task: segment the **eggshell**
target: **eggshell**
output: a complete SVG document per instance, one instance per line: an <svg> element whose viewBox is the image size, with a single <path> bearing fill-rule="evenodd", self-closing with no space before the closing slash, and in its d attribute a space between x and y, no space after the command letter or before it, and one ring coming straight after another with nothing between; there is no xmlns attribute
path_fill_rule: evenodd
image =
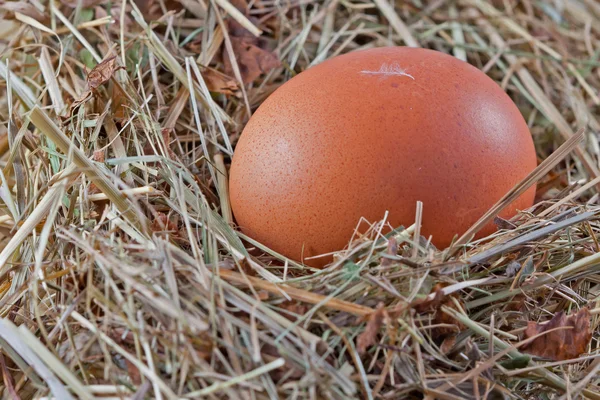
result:
<svg viewBox="0 0 600 400"><path fill-rule="evenodd" d="M331 259L303 260L308 257L344 249L362 216L372 223L379 220L389 211L388 221L394 226L408 226L415 222L416 201L423 201L422 233L440 249L448 246L455 235L463 233L509 190L536 167L536 155L530 132L519 110L498 84L476 68L447 54L430 50L404 47L387 47L354 52L333 58L301 73L280 87L259 107L246 126L237 144L231 166L230 187L231 205L238 225L243 232L283 255L319 267ZM535 191L532 187L499 215L508 218L533 204ZM490 223L478 236L490 234L496 228Z"/></svg>

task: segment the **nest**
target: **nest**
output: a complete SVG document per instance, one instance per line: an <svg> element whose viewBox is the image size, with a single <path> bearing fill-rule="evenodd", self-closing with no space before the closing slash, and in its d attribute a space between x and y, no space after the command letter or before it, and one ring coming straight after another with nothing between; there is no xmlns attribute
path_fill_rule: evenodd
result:
<svg viewBox="0 0 600 400"><path fill-rule="evenodd" d="M124 1L0 2L4 19L0 24L0 199L0 364L3 398L236 399L469 399L600 398L597 333L600 257L598 196L600 149L598 143L600 6L593 0L533 1L406 1L393 6L384 0L254 1ZM537 183L537 204L509 221L497 219L498 233L476 242L464 237L442 252L415 234L414 226L396 227L385 235L386 220L371 222L325 270L314 270L279 255L235 230L227 195L227 170L237 139L251 112L277 87L306 68L343 52L390 45L420 46L447 52L480 68L499 83L513 99L529 123L542 166L512 194Z"/></svg>

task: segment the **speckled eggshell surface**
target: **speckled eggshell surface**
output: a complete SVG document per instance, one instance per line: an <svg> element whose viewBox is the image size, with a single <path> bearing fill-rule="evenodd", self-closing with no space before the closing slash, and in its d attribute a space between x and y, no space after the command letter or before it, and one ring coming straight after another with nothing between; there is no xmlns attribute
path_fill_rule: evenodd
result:
<svg viewBox="0 0 600 400"><path fill-rule="evenodd" d="M231 203L236 221L242 231L283 255L299 261L311 256L343 249L348 243L361 216L372 222L380 220L388 209L390 223L395 227L414 223L417 200L423 201L422 235L432 235L432 241L439 249L448 246L455 235L463 233L510 189L536 167L536 154L529 130L519 110L498 84L473 66L440 52L404 47L391 47L358 51L333 58L301 73L280 87L259 107L246 126L236 147L231 169L230 184ZM532 205L535 191L534 187L500 213L506 218ZM329 258L304 262L321 267ZM494 231L491 223L479 235L485 235Z"/></svg>

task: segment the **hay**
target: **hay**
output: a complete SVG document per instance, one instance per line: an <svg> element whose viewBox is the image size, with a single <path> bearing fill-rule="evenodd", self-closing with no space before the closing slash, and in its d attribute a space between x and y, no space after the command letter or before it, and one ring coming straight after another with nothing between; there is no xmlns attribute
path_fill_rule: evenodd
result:
<svg viewBox="0 0 600 400"><path fill-rule="evenodd" d="M384 0L252 1L246 8L242 2L204 1L69 2L0 2L6 20L0 24L0 181L0 314L0 363L3 398L220 399L579 398L600 399L597 331L600 259L598 194L600 150L598 143L600 6L593 0L529 1L409 1L393 6ZM285 258L233 229L227 190L227 165L247 117L272 91L295 74L334 55L365 48L405 44L437 49L469 61L498 81L513 98L530 125L540 160L549 160L528 183L538 183L539 203L510 221L497 221L504 228L487 240L460 239L450 251L439 252L416 235L414 225L382 237L385 218L351 243L327 269L316 271ZM575 359L551 362L525 354L523 335L528 321L546 321L559 312L575 311L588 306L594 335L585 353ZM240 43L251 43L252 56L240 52ZM391 69L366 73L404 73Z"/></svg>

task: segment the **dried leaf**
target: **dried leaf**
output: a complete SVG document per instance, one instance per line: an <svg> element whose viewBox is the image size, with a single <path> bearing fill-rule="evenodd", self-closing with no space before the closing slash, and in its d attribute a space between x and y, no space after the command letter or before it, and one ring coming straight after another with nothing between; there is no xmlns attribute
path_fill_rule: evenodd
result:
<svg viewBox="0 0 600 400"><path fill-rule="evenodd" d="M175 153L171 150L170 146L171 142L171 128L162 128L161 131L163 142L166 147L167 155L163 154L162 150L163 146L162 144L159 145L155 143L154 144L147 142L143 148L144 155L152 155L167 156L172 159L175 159L176 157Z"/></svg>
<svg viewBox="0 0 600 400"><path fill-rule="evenodd" d="M175 216L170 216L162 212L157 212L154 219L151 224L151 232L167 232L174 233L178 232L178 223Z"/></svg>
<svg viewBox="0 0 600 400"><path fill-rule="evenodd" d="M140 385L142 381L141 374L138 368L128 360L124 358L125 367L126 365L127 374L132 383L136 385Z"/></svg>
<svg viewBox="0 0 600 400"><path fill-rule="evenodd" d="M504 310L505 312L512 311L522 311L525 304L526 297L523 295L517 295L510 301L504 303Z"/></svg>
<svg viewBox="0 0 600 400"><path fill-rule="evenodd" d="M222 93L227 95L231 95L235 93L238 89L238 85L235 79L216 70L209 68L205 68L202 72L202 76L204 79L209 90L209 91L213 92Z"/></svg>
<svg viewBox="0 0 600 400"><path fill-rule="evenodd" d="M529 338L545 332L547 333L534 339L533 341L522 347L523 351L530 354L549 359L559 361L575 358L586 352L592 337L592 332L590 328L590 311L586 308L582 308L581 310L567 317L564 312L560 312L553 317L548 323L542 324L530 321L524 334L524 339Z"/></svg>
<svg viewBox="0 0 600 400"><path fill-rule="evenodd" d="M457 338L456 335L451 335L445 338L440 346L440 350L442 354L447 355L452 349L455 346Z"/></svg>
<svg viewBox="0 0 600 400"><path fill-rule="evenodd" d="M269 72L273 69L281 65L280 61L275 54L268 49L268 41L255 36L234 20L228 21L228 30L234 54L239 67L243 82L246 84L252 82L262 74ZM233 70L230 58L225 46L223 46L223 60L225 68L226 75L234 76ZM256 20L250 17L251 22L256 22Z"/></svg>
<svg viewBox="0 0 600 400"><path fill-rule="evenodd" d="M497 227L499 229L511 230L516 228L516 225L509 221L498 216L497 215L494 219L494 223Z"/></svg>
<svg viewBox="0 0 600 400"><path fill-rule="evenodd" d="M93 153L92 159L97 162L104 163L105 161L105 150L95 150Z"/></svg>
<svg viewBox="0 0 600 400"><path fill-rule="evenodd" d="M126 118L127 114L126 113L126 106L128 105L127 100L127 96L123 92L117 84L112 87L112 92L111 96L112 100L111 105L111 109L113 113L113 119L120 121Z"/></svg>
<svg viewBox="0 0 600 400"><path fill-rule="evenodd" d="M201 332L196 336L192 340L192 344L195 350L197 355L206 361L210 360L212 356L215 345L215 343L209 331L205 332Z"/></svg>
<svg viewBox="0 0 600 400"><path fill-rule="evenodd" d="M251 82L258 78L261 74L269 72L280 65L280 61L273 53L258 46L255 42L259 41L255 38L243 37L231 37L232 45L234 52L236 56L243 82L246 84ZM229 57L226 54L224 58L225 70L228 75L233 75L233 71Z"/></svg>
<svg viewBox="0 0 600 400"><path fill-rule="evenodd" d="M288 311L288 313L282 313L283 316L293 321L297 321L296 315L303 316L309 309L309 305L296 301L291 301L285 301L281 303L278 307L284 310Z"/></svg>
<svg viewBox="0 0 600 400"><path fill-rule="evenodd" d="M85 90L83 94L77 99L76 98L70 106L71 112L76 108L81 105L85 104L86 102L92 98L92 94L90 90Z"/></svg>
<svg viewBox="0 0 600 400"><path fill-rule="evenodd" d="M388 244L386 254L393 256L397 255L398 249L398 242L396 238L392 237L388 240ZM389 266L392 264L392 260L388 258L382 256L381 261L381 266L384 267Z"/></svg>
<svg viewBox="0 0 600 400"><path fill-rule="evenodd" d="M148 21L158 20L165 15L165 11L167 12L172 11L176 13L183 10L183 5L179 1L173 0L166 0L162 1L154 0L134 0L134 2L141 12L147 22ZM164 11L162 7L166 8Z"/></svg>
<svg viewBox="0 0 600 400"><path fill-rule="evenodd" d="M427 313L434 313L433 317L432 324L437 325L454 325L454 327L450 327L442 326L432 329L431 335L434 339L438 338L442 338L461 330L465 327L449 315L441 311L441 305L456 309L456 305L450 296L445 295L442 290L445 284L439 283L433 287L431 293L436 293L432 299L414 301L411 305L416 311L422 314Z"/></svg>
<svg viewBox="0 0 600 400"><path fill-rule="evenodd" d="M121 67L117 67L117 60L116 56L112 56L96 65L89 73L87 77L87 81L88 89L93 91L103 84L110 80L115 71Z"/></svg>
<svg viewBox="0 0 600 400"><path fill-rule="evenodd" d="M37 9L34 5L21 1L16 2L7 2L0 4L0 8L7 11L11 14L3 16L3 19L14 19L14 13L19 13L25 15L43 23L47 21L48 17L43 13Z"/></svg>
<svg viewBox="0 0 600 400"><path fill-rule="evenodd" d="M388 317L383 303L380 303L377 307L376 311L372 313L367 317L368 321L365 330L358 336L357 341L357 349L360 354L364 353L367 349L369 347L375 343L377 336L377 334L384 323L384 322Z"/></svg>
<svg viewBox="0 0 600 400"><path fill-rule="evenodd" d="M85 103L92 98L93 94L98 87L110 80L115 71L124 68L116 64L117 59L116 56L112 56L96 65L88 74L87 79L86 90L82 93L80 97L73 102L70 107L73 110L80 105Z"/></svg>

